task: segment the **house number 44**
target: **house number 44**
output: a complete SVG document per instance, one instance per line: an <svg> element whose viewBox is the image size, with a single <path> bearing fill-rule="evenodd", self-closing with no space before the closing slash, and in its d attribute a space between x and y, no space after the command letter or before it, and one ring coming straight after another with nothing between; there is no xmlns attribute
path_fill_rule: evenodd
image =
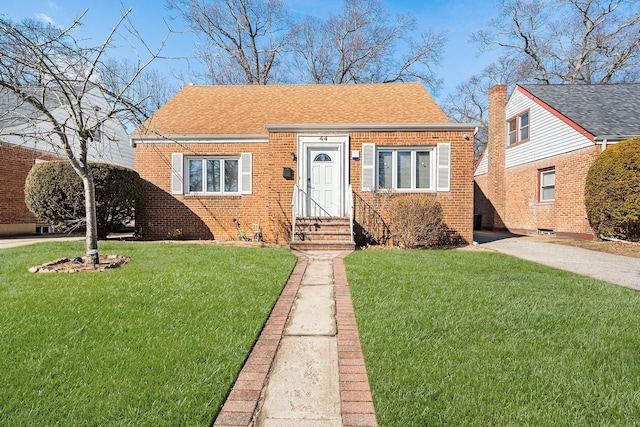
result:
<svg viewBox="0 0 640 427"><path fill-rule="evenodd" d="M328 141L328 137L326 136L320 136L319 139L321 141Z"/></svg>

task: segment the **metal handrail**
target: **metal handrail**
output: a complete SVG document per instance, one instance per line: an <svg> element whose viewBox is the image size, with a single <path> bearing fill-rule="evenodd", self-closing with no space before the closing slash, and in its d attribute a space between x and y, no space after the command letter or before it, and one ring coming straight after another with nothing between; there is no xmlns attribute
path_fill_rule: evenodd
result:
<svg viewBox="0 0 640 427"><path fill-rule="evenodd" d="M390 229L379 212L359 195L354 192L354 215L355 221L357 221L362 230L364 239L376 244L385 244L390 238Z"/></svg>
<svg viewBox="0 0 640 427"><path fill-rule="evenodd" d="M295 184L293 193L292 198L292 218L291 225L292 223L291 234L291 242L292 244L295 240L295 230L297 214L298 210L299 188L297 184Z"/></svg>
<svg viewBox="0 0 640 427"><path fill-rule="evenodd" d="M292 198L291 240L292 244L295 242L296 228L296 222L297 218L300 213L300 207L301 199L307 201L307 193L300 188L298 184L295 183ZM349 214L350 236L350 241L354 241L354 200L353 191L350 183L347 190L347 209ZM318 203L313 200L309 201L313 205L314 209L308 208L315 212L319 210L326 212ZM332 216L327 213L327 217Z"/></svg>
<svg viewBox="0 0 640 427"><path fill-rule="evenodd" d="M354 242L354 235L353 224L354 220L353 203L353 194L352 185L350 184L348 185L347 194L347 209L349 213L350 238L350 242Z"/></svg>

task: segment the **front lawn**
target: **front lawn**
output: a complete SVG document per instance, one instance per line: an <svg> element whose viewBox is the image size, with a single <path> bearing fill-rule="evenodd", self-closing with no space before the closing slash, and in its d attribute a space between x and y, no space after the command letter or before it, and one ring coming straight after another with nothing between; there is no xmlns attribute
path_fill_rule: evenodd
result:
<svg viewBox="0 0 640 427"><path fill-rule="evenodd" d="M361 251L351 254L345 261L378 421L381 426L471 425L484 426L591 425L640 425L640 293L624 288L495 253L455 251Z"/></svg>
<svg viewBox="0 0 640 427"><path fill-rule="evenodd" d="M0 251L0 426L41 425L208 426L216 415L271 309L295 264L295 258L285 249L240 248L179 244L104 242L100 247L102 254L128 255L133 259L122 268L98 273L64 273L32 274L26 268L64 256L83 255L83 243L45 243Z"/></svg>

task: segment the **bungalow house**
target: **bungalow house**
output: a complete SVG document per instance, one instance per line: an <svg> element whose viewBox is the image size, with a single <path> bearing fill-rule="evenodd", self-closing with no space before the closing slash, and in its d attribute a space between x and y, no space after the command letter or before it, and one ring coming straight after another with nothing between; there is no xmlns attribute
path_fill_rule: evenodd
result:
<svg viewBox="0 0 640 427"><path fill-rule="evenodd" d="M512 232L529 234L538 233L585 238L593 238L593 232L589 225L584 203L584 187L587 173L596 158L608 145L640 135L640 123L637 118L640 107L640 84L580 85L526 85L517 85L508 99L506 85L495 85L489 92L489 133L487 147L475 170L475 203L476 226L493 229L507 229Z"/></svg>
<svg viewBox="0 0 640 427"><path fill-rule="evenodd" d="M267 241L320 247L353 246L353 226L359 235L375 236L374 228L383 225L381 200L412 193L426 193L435 196L443 207L445 221L455 239L461 242L472 242L473 160L472 133L475 125L452 123L420 83L360 85L185 86L130 137L135 149L135 167L144 181L144 209L138 223L143 238L162 239L177 235L192 238L231 240L250 237ZM332 246L322 239L334 239Z"/></svg>
<svg viewBox="0 0 640 427"><path fill-rule="evenodd" d="M27 207L25 203L24 187L26 178L33 165L38 162L43 161L66 159L65 153L47 141L51 134L51 125L41 117L41 113L26 104L20 102L7 91L0 91L0 162L3 166L0 171L0 235L9 235L30 234L49 231L48 224L38 224L37 220ZM105 162L133 168L133 150L129 143L128 133L120 120L110 120L103 124L100 134L95 138L101 141L89 147L88 157L90 161ZM87 98L91 104L91 108L99 108L107 102L99 88L93 88L88 93ZM65 118L64 108L52 108L58 119ZM48 101L55 105L56 101L52 96ZM74 141L76 136L70 132L70 138Z"/></svg>

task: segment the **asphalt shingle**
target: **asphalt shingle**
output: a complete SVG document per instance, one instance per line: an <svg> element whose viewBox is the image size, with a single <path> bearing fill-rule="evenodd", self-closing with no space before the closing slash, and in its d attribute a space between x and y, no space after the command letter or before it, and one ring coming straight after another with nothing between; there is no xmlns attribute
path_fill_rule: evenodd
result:
<svg viewBox="0 0 640 427"><path fill-rule="evenodd" d="M640 84L628 83L596 85L519 85L524 89L573 121L595 136L617 136L626 137L640 135L640 121L637 116L640 111Z"/></svg>
<svg viewBox="0 0 640 427"><path fill-rule="evenodd" d="M293 85L241 86L204 86L190 85L183 88L148 120L143 128L150 133L160 133L166 135L238 135L267 134L265 125L312 124L399 124L451 123L448 118L432 98L421 83L397 83L393 84L349 85ZM146 133L140 129L133 133Z"/></svg>

